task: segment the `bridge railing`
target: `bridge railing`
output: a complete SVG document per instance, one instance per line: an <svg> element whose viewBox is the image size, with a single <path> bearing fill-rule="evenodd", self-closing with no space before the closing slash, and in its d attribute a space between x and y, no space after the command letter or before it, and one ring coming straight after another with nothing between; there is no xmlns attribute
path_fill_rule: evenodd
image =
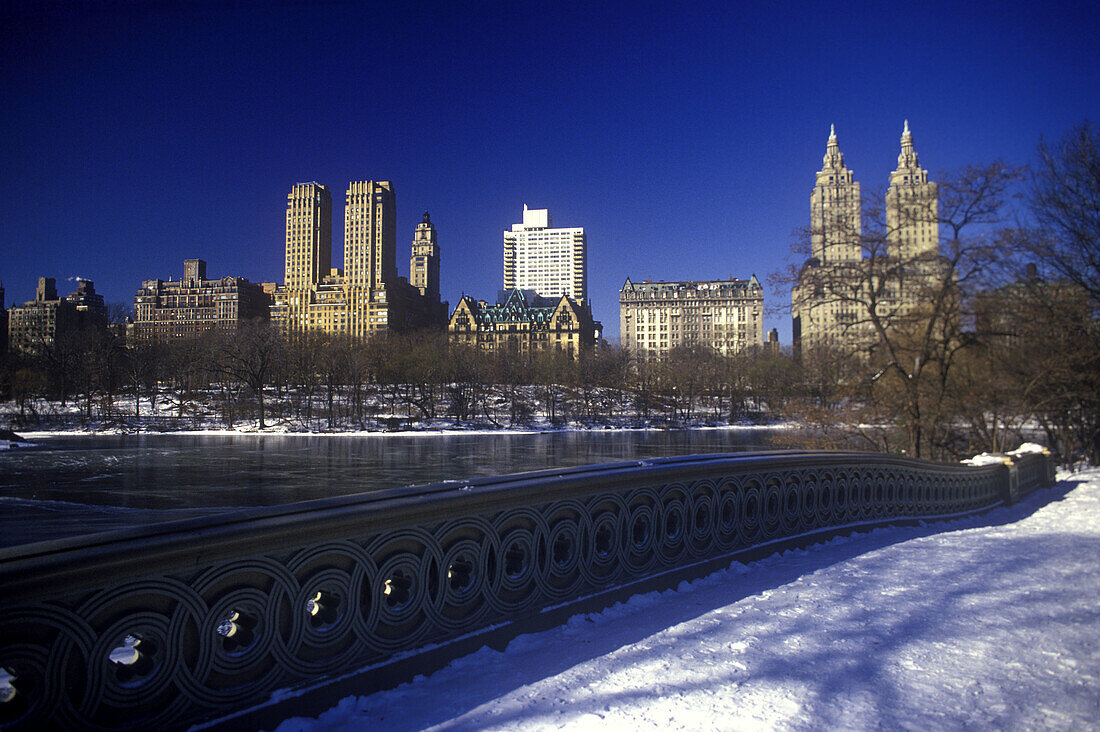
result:
<svg viewBox="0 0 1100 732"><path fill-rule="evenodd" d="M274 692L361 670L431 645L438 647L477 631L681 568L730 557L768 543L861 525L952 516L988 509L1053 482L1047 456L1021 456L1015 463L972 467L927 463L890 456L852 453L774 452L659 459L409 487L220 515L0 550L0 728L181 727L263 702Z"/></svg>

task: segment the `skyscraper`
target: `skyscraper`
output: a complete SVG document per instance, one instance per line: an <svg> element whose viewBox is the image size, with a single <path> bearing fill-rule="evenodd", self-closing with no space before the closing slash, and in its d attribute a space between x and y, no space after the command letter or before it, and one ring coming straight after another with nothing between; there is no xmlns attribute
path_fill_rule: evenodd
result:
<svg viewBox="0 0 1100 732"><path fill-rule="evenodd" d="M583 227L553 229L551 219L547 209L533 210L524 205L522 223L513 224L510 231L503 232L504 250L503 278L505 290L517 289L534 291L538 296L556 298L564 295L582 303L587 302L587 274L586 239Z"/></svg>
<svg viewBox="0 0 1100 732"><path fill-rule="evenodd" d="M345 278L349 287L377 288L397 281L396 260L396 202L392 184L387 181L353 181L348 184L345 207L344 260Z"/></svg>
<svg viewBox="0 0 1100 732"><path fill-rule="evenodd" d="M426 327L442 327L446 320L446 306L438 301L438 257L435 266L436 293L434 299L424 296L404 278L398 276L396 265L396 205L393 185L387 181L351 181L345 193L344 269L331 268L331 199L325 186L314 183L295 185L288 199L286 283L272 292L271 316L273 321L291 330L317 330L363 337L385 330L409 330Z"/></svg>
<svg viewBox="0 0 1100 732"><path fill-rule="evenodd" d="M816 183L811 196L811 220L812 256L822 264L860 260L862 256L861 241L861 207L860 184L853 179L853 173L845 166L844 155L840 152L835 126L831 126L822 168L816 175Z"/></svg>
<svg viewBox="0 0 1100 732"><path fill-rule="evenodd" d="M410 260L410 283L419 289L421 295L435 300L439 300L440 284L440 255L437 243L437 234L435 228L431 223L429 214L426 210L423 216L422 222L416 226Z"/></svg>
<svg viewBox="0 0 1100 732"><path fill-rule="evenodd" d="M822 170L816 174L816 184L811 195L811 256L804 265L792 293L793 332L796 345L859 348L873 344L884 322L891 328L920 327L927 294L949 275L938 249L938 189L918 163L907 119L903 130L897 167L890 175L885 204L886 232L882 237L879 225L866 237L861 230L860 191L839 150L835 129L831 129Z"/></svg>
<svg viewBox="0 0 1100 732"><path fill-rule="evenodd" d="M905 120L897 169L890 174L890 183L886 198L888 256L893 259L901 260L938 253L938 188L936 183L927 181L927 172L920 167L907 120Z"/></svg>
<svg viewBox="0 0 1100 732"><path fill-rule="evenodd" d="M815 185L811 194L811 257L803 268L798 285L792 288L793 335L796 345L814 346L855 338L860 330L858 307L852 299L838 296L833 288L837 283L850 282L858 288L862 280L862 263L863 259L860 185L845 164L838 142L835 126L831 126L822 168L816 175Z"/></svg>
<svg viewBox="0 0 1100 732"><path fill-rule="evenodd" d="M285 282L288 289L299 289L318 284L331 272L331 235L332 203L331 194L326 186L313 182L295 184L287 197Z"/></svg>

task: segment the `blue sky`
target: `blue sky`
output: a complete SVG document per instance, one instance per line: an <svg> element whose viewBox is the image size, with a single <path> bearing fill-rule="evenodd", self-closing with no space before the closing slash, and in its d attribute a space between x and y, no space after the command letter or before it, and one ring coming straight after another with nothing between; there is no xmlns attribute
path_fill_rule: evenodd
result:
<svg viewBox="0 0 1100 732"><path fill-rule="evenodd" d="M334 191L334 263L342 262L342 195L348 180L391 180L397 193L399 271L406 276L414 226L427 209L440 234L443 294L454 305L463 293L491 299L501 285L501 232L520 219L523 205L550 209L556 225L585 227L588 236L590 298L610 337L618 337L618 290L624 279L708 279L767 275L786 265L794 228L807 224L814 173L820 166L830 123L835 123L846 160L865 189L883 186L894 167L903 119L909 118L922 164L933 172L999 158L1019 164L1031 161L1040 136L1055 139L1084 118L1100 119L1100 10L1095 3L645 3L450 4L276 3L31 3L0 9L0 59L7 106L0 117L2 181L0 200L0 274L8 304L32 298L37 276L54 276L65 293L71 277L91 278L108 301L129 302L144 278L179 278L185 257L205 258L210 276L241 275L255 281L282 281L285 197L294 182L318 180ZM790 314L775 311L765 321L790 343ZM768 307L788 304L787 292L765 292Z"/></svg>

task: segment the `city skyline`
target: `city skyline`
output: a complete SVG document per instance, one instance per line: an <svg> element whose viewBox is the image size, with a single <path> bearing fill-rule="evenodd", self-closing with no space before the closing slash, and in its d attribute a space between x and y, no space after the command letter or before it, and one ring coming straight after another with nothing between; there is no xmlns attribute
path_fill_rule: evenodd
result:
<svg viewBox="0 0 1100 732"><path fill-rule="evenodd" d="M1 124L10 145L4 147L3 260L0 271L9 304L31 299L38 276L55 277L63 290L75 276L93 280L108 302L128 302L144 280L175 277L181 259L204 258L212 271L260 282L283 281L286 191L299 180L325 181L335 191L350 180L392 180L398 197L396 231L403 249L427 209L439 233L442 298L456 304L463 293L483 298L500 288L500 237L524 203L584 229L588 237L589 291L595 317L617 338L618 292L626 278L705 281L755 275L762 280L787 263L792 231L809 221L808 198L830 124L835 124L849 165L866 189L886 187L904 120L908 118L931 179L941 170L1002 158L1015 165L1031 162L1040 136L1053 140L1100 109L1100 64L1091 38L1100 25L1095 7L1064 3L1043 6L1001 3L976 8L934 4L901 12L875 5L839 5L820 17L801 3L742 9L654 4L627 12L577 6L544 11L501 7L381 9L371 19L351 5L152 9L133 4L73 8L34 3L4 10L3 69L15 102ZM792 338L787 295L765 286L765 331L777 326L784 345ZM331 237L345 240L337 218Z"/></svg>

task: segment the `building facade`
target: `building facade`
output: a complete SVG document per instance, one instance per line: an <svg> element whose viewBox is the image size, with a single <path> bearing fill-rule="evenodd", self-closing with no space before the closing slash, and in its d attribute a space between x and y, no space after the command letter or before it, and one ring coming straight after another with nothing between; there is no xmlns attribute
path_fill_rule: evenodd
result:
<svg viewBox="0 0 1100 732"><path fill-rule="evenodd" d="M748 347L762 345L764 341L763 320L763 289L754 274L749 280L736 279L708 281L634 283L628 278L620 291L620 313L621 343L631 354L644 359L660 358L679 345L695 345L708 347L724 355L731 354Z"/></svg>
<svg viewBox="0 0 1100 732"><path fill-rule="evenodd" d="M141 343L167 343L179 339L195 337L209 330L233 331L245 320L268 320L270 299L262 285L249 282L246 278L229 276L218 279L207 279L206 262L200 259L189 259L184 262L184 276L178 281L163 281L159 279L144 281L134 300L133 341Z"/></svg>
<svg viewBox="0 0 1100 732"><path fill-rule="evenodd" d="M429 213L425 211L421 223L417 225L414 236L410 261L410 283L419 290L422 296L439 298L440 286L440 256L435 227L431 222Z"/></svg>
<svg viewBox="0 0 1100 732"><path fill-rule="evenodd" d="M288 289L297 290L320 284L331 272L331 245L332 199L328 187L315 182L295 184L287 198L285 250L285 284Z"/></svg>
<svg viewBox="0 0 1100 732"><path fill-rule="evenodd" d="M78 280L76 291L63 298L58 296L55 278L41 277L38 282L35 299L11 308L8 314L8 346L13 352L29 355L54 347L58 340L84 330L101 331L107 328L107 311L102 295L96 293L92 281Z"/></svg>
<svg viewBox="0 0 1100 732"><path fill-rule="evenodd" d="M811 259L804 265L797 284L792 290L792 311L794 338L797 345L821 345L838 342L850 337L860 320L857 303L852 299L832 296L829 286L836 281L859 283L862 278L862 203L859 183L845 163L834 127L831 127L822 167L816 174L814 187L811 193Z"/></svg>
<svg viewBox="0 0 1100 732"><path fill-rule="evenodd" d="M0 355L6 354L8 347L8 311L6 306L5 294L2 281L0 283Z"/></svg>
<svg viewBox="0 0 1100 732"><path fill-rule="evenodd" d="M447 308L434 293L434 301L396 273L396 201L393 185L387 181L351 181L345 196L344 268L331 268L331 204L325 207L327 188L316 183L300 184L293 187L287 203L286 270L284 285L273 291L272 319L289 330L304 331L314 330L363 337L390 330L401 331L444 326ZM303 231L316 233L315 239L304 238ZM438 249L434 258L438 272ZM414 240L414 252L419 244Z"/></svg>
<svg viewBox="0 0 1100 732"><path fill-rule="evenodd" d="M592 319L591 311L586 305L564 295L556 299L542 297L529 290L512 289L500 292L496 305L469 297L463 297L451 315L448 326L448 334L453 343L475 347L487 352L506 352L527 353L540 350L556 350L569 353L576 357L585 349L593 347L599 338L600 324Z"/></svg>
<svg viewBox="0 0 1100 732"><path fill-rule="evenodd" d="M440 291L440 251L437 240L437 232L430 219L429 212L425 211L420 224L416 227L411 249L410 266L410 284L419 292L424 307L429 310L429 320L434 324L447 322L449 309L448 304L442 301Z"/></svg>
<svg viewBox="0 0 1100 732"><path fill-rule="evenodd" d="M552 228L552 221L547 209L533 210L524 205L522 221L503 233L503 280L505 290L517 289L533 291L541 297L558 298L565 295L579 303L587 302L587 244L584 228Z"/></svg>
<svg viewBox="0 0 1100 732"><path fill-rule="evenodd" d="M835 126L831 126L822 168L816 175L815 186L811 194L811 255L823 264L858 261L862 258L862 244L861 201L860 184L854 178L853 172L845 165L844 155L840 151Z"/></svg>
<svg viewBox="0 0 1100 732"><path fill-rule="evenodd" d="M938 187L936 183L928 181L927 172L920 167L907 121L905 119L897 168L890 175L886 201L888 257L895 260L908 260L938 254L939 231L938 220Z"/></svg>

